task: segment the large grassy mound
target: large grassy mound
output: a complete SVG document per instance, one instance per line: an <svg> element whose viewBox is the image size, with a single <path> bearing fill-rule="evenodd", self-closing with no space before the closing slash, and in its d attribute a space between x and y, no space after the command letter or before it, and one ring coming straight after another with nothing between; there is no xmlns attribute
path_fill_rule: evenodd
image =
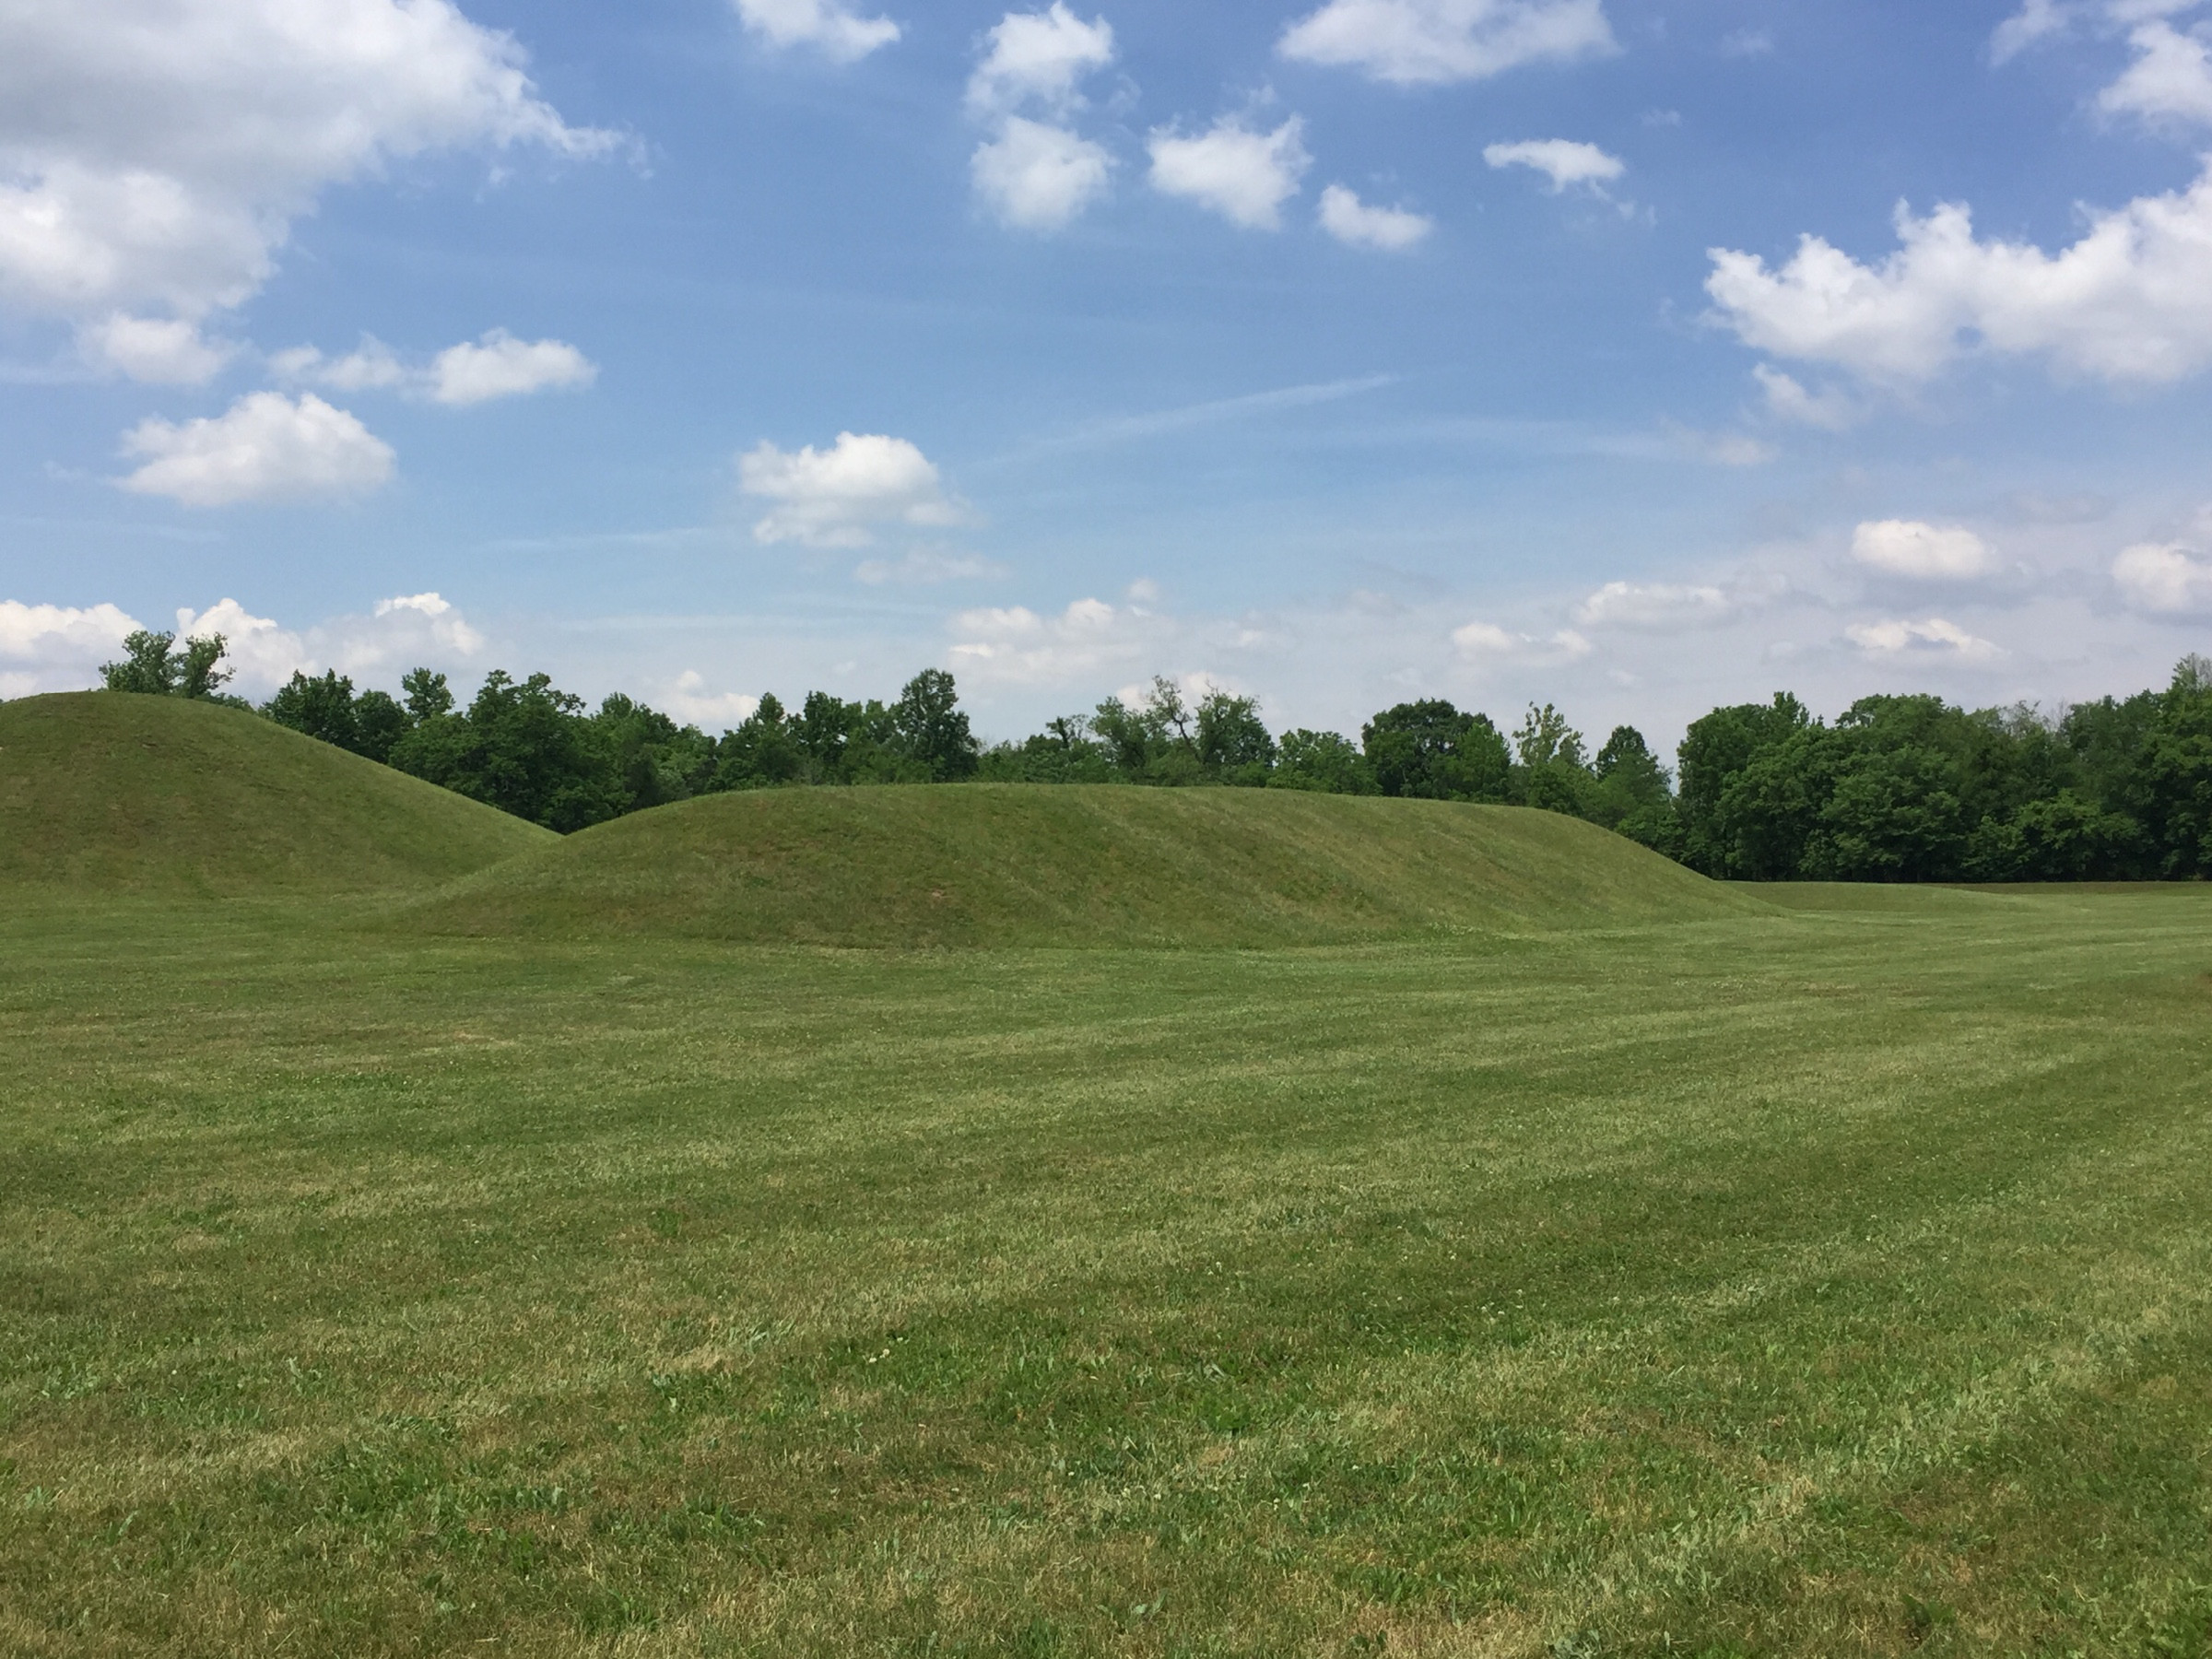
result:
<svg viewBox="0 0 2212 1659"><path fill-rule="evenodd" d="M700 799L603 825L466 881L425 904L415 915L438 932L667 935L737 941L872 945L1256 945L1330 942L1453 931L1543 929L1740 914L1762 906L1606 831L1557 815L1508 808L1262 791L967 785L759 792Z"/></svg>
<svg viewBox="0 0 2212 1659"><path fill-rule="evenodd" d="M102 890L247 895L276 891L364 891L445 881L556 839L533 825L231 708L176 699L100 692L38 697L0 704L0 883Z"/></svg>

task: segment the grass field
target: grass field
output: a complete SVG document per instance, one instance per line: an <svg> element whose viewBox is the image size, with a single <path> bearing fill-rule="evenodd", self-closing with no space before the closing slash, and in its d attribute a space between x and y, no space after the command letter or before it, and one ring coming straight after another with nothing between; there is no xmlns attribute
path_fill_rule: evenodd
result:
<svg viewBox="0 0 2212 1659"><path fill-rule="evenodd" d="M377 891L456 877L556 841L550 831L297 734L241 710L172 697L76 692L0 703L0 891L21 888L208 897Z"/></svg>
<svg viewBox="0 0 2212 1659"><path fill-rule="evenodd" d="M1940 1653L2204 1655L2212 1638L2212 892L1904 894L1801 889L1705 921L1302 949L830 950L671 938L409 937L367 899L182 904L21 888L0 917L0 1653L29 1655L1383 1654L1535 1656Z"/></svg>

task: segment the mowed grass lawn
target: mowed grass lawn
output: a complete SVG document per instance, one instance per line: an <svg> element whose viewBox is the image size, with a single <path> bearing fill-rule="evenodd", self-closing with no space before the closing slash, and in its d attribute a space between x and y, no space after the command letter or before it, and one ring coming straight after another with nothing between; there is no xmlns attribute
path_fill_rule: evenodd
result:
<svg viewBox="0 0 2212 1659"><path fill-rule="evenodd" d="M840 952L656 942L408 941L338 908L12 902L0 939L0 1644L6 1654L1514 1654L2205 1653L2212 1603L2212 891L1795 896L1776 914L1607 934L1301 951Z"/></svg>

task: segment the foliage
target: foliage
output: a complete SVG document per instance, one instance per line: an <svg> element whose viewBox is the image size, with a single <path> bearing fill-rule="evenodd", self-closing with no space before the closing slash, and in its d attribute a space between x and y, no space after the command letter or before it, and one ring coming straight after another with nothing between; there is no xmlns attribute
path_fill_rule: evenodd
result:
<svg viewBox="0 0 2212 1659"><path fill-rule="evenodd" d="M987 781L1048 782L1124 782L1154 785L1220 784L1254 787L1268 783L1277 761L1277 745L1260 718L1256 700L1218 688L1207 689L1194 705L1177 683L1159 676L1135 701L1113 697L1101 702L1091 714L1058 717L1044 731L1018 744L1002 744L984 755L977 774Z"/></svg>
<svg viewBox="0 0 2212 1659"><path fill-rule="evenodd" d="M227 640L218 634L178 641L174 634L138 629L125 637L124 659L100 666L105 689L148 695L175 695L195 700L212 700L234 672L220 665L227 651Z"/></svg>
<svg viewBox="0 0 2212 1659"><path fill-rule="evenodd" d="M503 671L492 672L465 712L447 712L418 723L394 743L389 759L394 767L564 834L619 816L632 806L613 732L584 718L582 700L553 687L542 673L518 683Z"/></svg>
<svg viewBox="0 0 2212 1659"><path fill-rule="evenodd" d="M1300 729L1286 732L1280 742L1277 765L1268 780L1270 786L1348 794L1369 794L1379 793L1372 767L1360 748L1337 733Z"/></svg>
<svg viewBox="0 0 2212 1659"><path fill-rule="evenodd" d="M1445 800L1507 802L1512 796L1512 764L1505 739L1485 714L1462 712L1447 700L1432 700L1398 704L1375 715L1361 730L1364 754L1380 794Z"/></svg>
<svg viewBox="0 0 2212 1659"><path fill-rule="evenodd" d="M1688 726L1672 773L1635 727L1617 725L1595 753L1556 705L1530 703L1510 740L1488 716L1435 698L1394 704L1363 724L1359 741L1302 727L1272 736L1254 698L1211 687L1195 698L1167 677L1018 740L981 747L949 673L925 669L889 704L809 692L795 713L771 693L719 740L619 693L591 712L541 674L520 683L496 673L464 711L441 675L420 668L405 677L402 701L332 673L295 677L265 709L277 722L563 831L706 794L788 786L967 782L1234 786L1524 806L1590 820L1715 877L1900 882L2192 878L2212 876L2212 660L2190 656L2164 690L2077 705L2047 717L2030 706L1969 712L1925 694L1869 696L1826 724L1792 694L1715 709ZM180 655L167 636L136 634L108 682L206 696L219 681L220 641L194 641Z"/></svg>

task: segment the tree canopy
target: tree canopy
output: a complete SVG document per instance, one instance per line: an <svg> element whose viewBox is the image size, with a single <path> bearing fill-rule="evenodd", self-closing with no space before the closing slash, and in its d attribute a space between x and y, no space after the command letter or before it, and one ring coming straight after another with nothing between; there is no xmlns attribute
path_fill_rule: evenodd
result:
<svg viewBox="0 0 2212 1659"><path fill-rule="evenodd" d="M1204 684L1194 691L1165 677L1016 741L980 746L949 673L924 668L888 703L807 692L794 712L771 693L719 738L619 693L591 708L544 676L493 672L463 707L441 674L421 667L404 676L397 697L336 673L296 674L261 709L287 726L563 832L705 793L776 787L994 782L1279 788L1529 806L1588 818L1713 877L1746 880L1979 881L2182 878L2212 877L2212 660L2183 658L2165 688L2042 712L2029 707L1969 711L1928 695L1867 696L1826 723L1792 694L1715 709L1688 726L1671 771L1635 727L1616 726L1596 750L1553 704L1529 704L1509 737L1489 716L1437 698L1399 703L1372 715L1358 738L1302 728L1271 734L1253 698ZM224 641L139 630L100 672L110 690L210 699L229 680Z"/></svg>

